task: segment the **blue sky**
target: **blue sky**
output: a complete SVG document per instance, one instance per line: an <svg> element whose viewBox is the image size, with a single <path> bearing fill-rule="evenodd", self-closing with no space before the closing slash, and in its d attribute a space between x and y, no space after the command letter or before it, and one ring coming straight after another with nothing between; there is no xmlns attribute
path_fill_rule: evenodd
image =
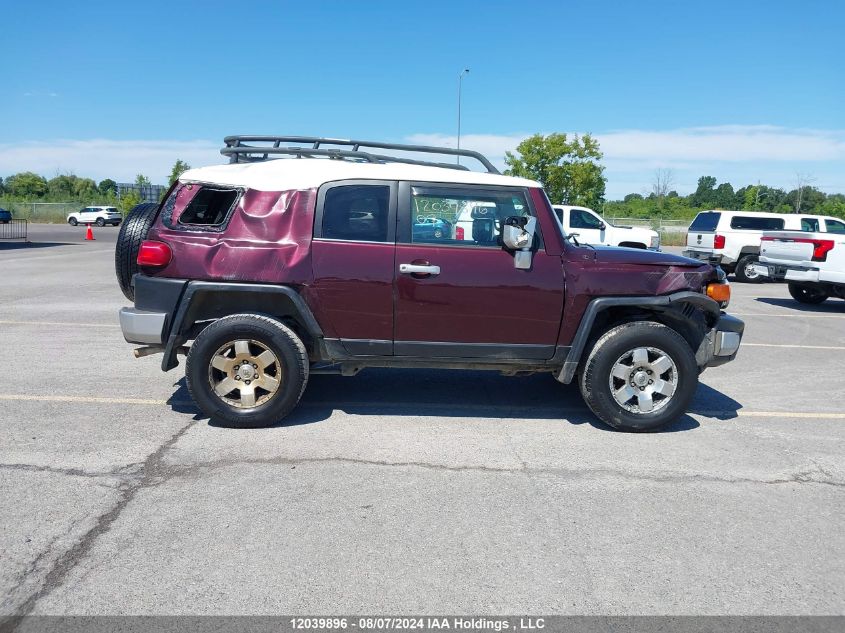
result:
<svg viewBox="0 0 845 633"><path fill-rule="evenodd" d="M836 0L799 2L492 2L220 2L66 3L29 1L9 4L3 12L5 26L0 52L0 177L22 169L124 180L142 172L161 182L178 156L196 165L220 162L218 151L223 135L279 133L455 143L457 75L464 66L472 70L464 80L462 145L488 153L497 161L522 138L534 132L590 132L598 136L605 151L609 198L648 190L655 168L672 168L676 187L682 194L694 189L698 175L710 174L739 186L757 181L790 188L799 173L811 176L816 187L845 192L845 48L842 44L845 4Z"/></svg>

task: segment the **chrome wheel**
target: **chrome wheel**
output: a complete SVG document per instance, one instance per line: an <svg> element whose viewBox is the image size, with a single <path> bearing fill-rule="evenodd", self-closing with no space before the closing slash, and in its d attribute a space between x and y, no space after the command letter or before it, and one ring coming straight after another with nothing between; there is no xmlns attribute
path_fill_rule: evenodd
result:
<svg viewBox="0 0 845 633"><path fill-rule="evenodd" d="M229 342L219 348L212 357L208 369L209 382L215 394L226 404L241 409L257 407L269 401L277 392L283 379L282 367L276 355L264 343L251 339L243 339Z"/></svg>
<svg viewBox="0 0 845 633"><path fill-rule="evenodd" d="M613 364L609 381L611 393L616 403L631 413L651 413L659 410L666 406L672 398L678 385L678 369L670 356L661 350L653 347L639 347L625 353Z"/></svg>
<svg viewBox="0 0 845 633"><path fill-rule="evenodd" d="M754 267L756 260L751 261L745 265L743 270L746 278L750 280L754 280L759 279L760 275Z"/></svg>

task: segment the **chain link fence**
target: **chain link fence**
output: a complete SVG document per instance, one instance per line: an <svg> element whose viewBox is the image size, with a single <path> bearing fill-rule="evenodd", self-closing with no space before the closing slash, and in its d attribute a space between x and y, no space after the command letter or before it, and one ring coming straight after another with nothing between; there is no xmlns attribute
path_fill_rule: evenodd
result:
<svg viewBox="0 0 845 633"><path fill-rule="evenodd" d="M62 203L11 202L0 202L0 206L10 211L15 219L23 219L37 223L63 223L67 221L67 214L78 211L86 206L78 202Z"/></svg>

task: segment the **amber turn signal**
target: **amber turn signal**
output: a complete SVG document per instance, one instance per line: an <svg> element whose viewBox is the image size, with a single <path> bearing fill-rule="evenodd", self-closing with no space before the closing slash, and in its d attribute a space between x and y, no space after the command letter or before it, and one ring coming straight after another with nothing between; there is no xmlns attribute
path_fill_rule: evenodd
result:
<svg viewBox="0 0 845 633"><path fill-rule="evenodd" d="M706 288L706 295L724 306L730 301L731 295L731 289L729 283L721 283L715 282L713 283L709 283Z"/></svg>

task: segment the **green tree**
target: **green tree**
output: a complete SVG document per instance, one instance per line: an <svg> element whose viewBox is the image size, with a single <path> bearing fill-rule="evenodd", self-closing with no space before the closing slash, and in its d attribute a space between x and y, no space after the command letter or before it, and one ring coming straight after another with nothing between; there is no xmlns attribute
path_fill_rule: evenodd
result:
<svg viewBox="0 0 845 633"><path fill-rule="evenodd" d="M171 171L169 179L169 184L172 185L183 173L192 168L188 163L181 160L182 159L177 159Z"/></svg>
<svg viewBox="0 0 845 633"><path fill-rule="evenodd" d="M598 209L604 201L606 180L603 167L598 162L602 157L598 142L589 133L582 136L572 135L571 141L564 132L547 135L536 134L522 141L516 148L517 156L510 152L506 152L505 162L508 167L505 174L537 180L542 183L552 202L587 206Z"/></svg>
<svg viewBox="0 0 845 633"><path fill-rule="evenodd" d="M703 176L699 178L696 191L690 197L690 204L694 207L702 208L715 206L715 188L717 181L715 177L709 176Z"/></svg>
<svg viewBox="0 0 845 633"><path fill-rule="evenodd" d="M117 183L113 180L108 178L101 181L100 182L97 187L98 191L104 196L109 194L110 191L113 195L117 193Z"/></svg>
<svg viewBox="0 0 845 633"><path fill-rule="evenodd" d="M46 179L32 172L21 172L13 175L7 178L5 186L11 195L29 199L36 199L41 198L47 193L48 188Z"/></svg>
<svg viewBox="0 0 845 633"><path fill-rule="evenodd" d="M151 182L149 178L142 174L138 174L135 179L135 184L138 185L147 185L151 184Z"/></svg>
<svg viewBox="0 0 845 633"><path fill-rule="evenodd" d="M118 203L118 207L125 217L135 206L141 203L142 199L140 195L137 191L132 190L123 195Z"/></svg>

